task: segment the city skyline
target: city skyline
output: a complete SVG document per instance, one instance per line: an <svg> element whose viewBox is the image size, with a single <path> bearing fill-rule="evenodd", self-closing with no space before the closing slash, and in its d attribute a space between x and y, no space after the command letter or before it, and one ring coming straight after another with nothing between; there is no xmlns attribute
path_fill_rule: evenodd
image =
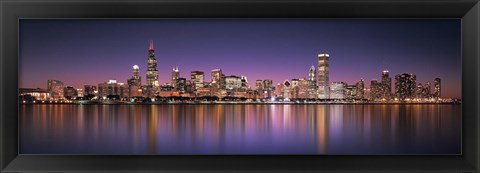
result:
<svg viewBox="0 0 480 173"><path fill-rule="evenodd" d="M322 49L322 47L317 48L316 53L305 58L303 56L296 61L291 59L292 54L288 54L288 50L276 49L279 46L265 47L265 52L272 51L272 56L278 54L274 50L278 50L287 54L285 57L280 56L279 61L283 60L284 64L280 63L281 66L274 66L279 63L274 61L269 61L260 68L249 68L257 66L257 63L263 64L265 60L261 59L257 61L253 61L251 58L247 58L239 60L234 58L232 59L224 55L225 61L217 63L222 65L215 65L214 58L204 58L205 54L198 54L199 56L188 57L170 58L163 53L170 51L169 46L168 37L164 40L151 38L140 43L135 42L121 43L125 45L119 47L130 47L127 45L137 45L133 47L140 47L139 44L147 44L149 40L155 40L156 50L155 48L156 59L158 64L159 84L170 83L171 79L171 71L173 67L178 67L180 73L179 76L189 79L189 73L196 70L205 72L205 81L211 81L210 71L214 69L221 69L225 75L230 75L247 76L249 81L250 87L254 89L255 80L264 79L272 79L274 85L287 80L303 78L308 79L309 70L312 65L316 67L316 55L323 52L325 53L329 53L331 57L330 62L330 82L346 82L350 85L354 84L359 80L363 78L365 82L365 86L369 87L370 81L373 79L381 80L381 71L386 70L390 70L390 77L394 78L396 74L412 73L417 75L417 82L422 83L428 82L433 83L433 80L438 77L442 79L442 96L456 98L460 98L460 90L461 84L459 79L461 76L459 72L461 72L460 65L459 42L460 32L458 35L458 43L451 43L450 47L458 47L458 49L454 49L447 51L450 55L453 52L458 52L458 59L454 58L443 58L435 59L439 62L428 61L431 55L423 59L416 59L421 62L411 62L406 66L399 65L395 63L399 59L389 58L381 59L380 65L376 64L372 65L373 61L366 62L367 63L365 70L359 70L359 72L352 71L352 69L350 68L359 69L354 67L366 63L356 61L355 58L347 57L340 51L335 51L343 49L346 51L344 47L338 47L337 49L327 48ZM135 62L125 67L125 61L116 61L114 57L110 57L110 61L115 61L115 63L105 67L102 72L102 69L90 68L88 65L83 67L89 70L78 71L72 70L73 72L62 73L50 74L51 77L44 77L43 79L35 78L36 80L32 79L32 77L37 76L37 72L46 76L49 74L48 71L54 70L56 66L60 66L62 70L68 69L70 63L53 65L46 65L49 66L54 66L47 68L47 72L37 71L33 73L27 70L28 76L24 70L25 65L30 70L31 61L26 61L27 57L23 57L31 52L24 48L33 43L26 43L21 39L32 40L31 38L27 39L27 36L21 37L25 34L27 35L32 33L21 31L20 43L21 50L20 57L21 61L20 65L21 69L20 87L25 88L46 88L46 80L51 79L56 79L62 81L67 85L83 88L83 85L96 85L107 81L111 79L115 79L122 83L127 83L127 79L131 78L131 70L133 65L139 65L140 76L145 77L147 68L146 63L148 52L146 51L149 45L143 46L142 52L134 51L136 55L132 56L130 52L126 55L117 57L123 60L130 59L126 62ZM459 25L458 22L454 22L447 20L448 22L442 21L428 20L431 26L442 25L453 27L445 30L450 30L460 29L449 25ZM181 25L182 21L187 23L201 25L201 23L196 20L173 20L173 24ZM223 21L232 24L231 21L238 21L236 20L206 20L212 25L226 25L221 23ZM440 69L446 76L431 74L439 69L434 68L436 67L443 67L450 67L451 71ZM43 23L41 22L29 20L33 22L21 22L21 24L32 25L43 25ZM112 44L107 44L110 52L123 51L122 49L116 49L117 46L112 46ZM81 58L78 63L72 63L71 68L75 69L79 66L82 67L83 62ZM253 22L257 20L240 20L240 23L253 23L254 26L261 25L264 25ZM373 20L373 25L385 22L389 23L389 20ZM60 23L73 23L78 25L79 21L68 21L61 20ZM175 52L180 55L185 54L185 51L179 50L170 53L175 56ZM431 47L438 48L443 46L432 42L433 43L427 46ZM67 57L66 55L58 55L47 59L59 59L59 56L64 58ZM269 20L266 25L270 22L274 23L271 25L279 25L277 20ZM292 23L299 23L304 25L301 21L291 20L286 20ZM85 49L82 53L88 52L87 46L80 46L79 48ZM453 59L458 65L456 68L450 63ZM415 57L420 53L416 53L406 54L406 55ZM290 66L295 70L284 70L285 63L287 68ZM451 34L453 33L444 31L436 34ZM419 65L424 67L422 68L419 67L413 68L409 66L417 66ZM285 72L278 74L278 68ZM146 20L146 22L156 23L156 21ZM417 25L421 25L424 23L412 22ZM90 70L98 73L96 75L92 75L91 71ZM103 24L93 21L94 24L101 25ZM119 22L107 20L106 23L115 22ZM221 38L219 39L231 40L231 38ZM186 39L195 42L197 39ZM311 23L312 21L308 20L304 23ZM355 20L345 20L356 23ZM231 50L231 53L237 53L239 52ZM248 55L252 52L248 52L242 55ZM425 70L431 73L421 73ZM145 79L143 79L141 84L145 84ZM94 62L90 66L97 66ZM56 21L47 20L47 23ZM400 23L409 21L410 20L404 21L400 20ZM434 67L431 69L424 69L428 67ZM323 19L316 22L322 23ZM220 51L226 51L219 48L217 49ZM71 56L74 56L75 51L73 51ZM409 57L402 60L408 61ZM102 63L102 58L97 60ZM86 20L86 22L92 22L92 20ZM37 47L49 47L43 45ZM246 64L242 60L250 62ZM267 57L263 59L272 60ZM349 63L344 63L347 61L353 61ZM339 20L341 24L344 20ZM457 38L451 38L452 40L456 40ZM436 50L441 52L446 50ZM327 23L333 21L327 20ZM358 57L366 56L364 54ZM267 73L270 71L276 73ZM425 28L420 27L421 29L425 30ZM81 75L74 72L82 73ZM363 77L356 78L359 76L365 76ZM239 36L231 36L235 38ZM273 37L271 39L279 39ZM422 38L418 38L418 40L422 40ZM236 44L240 46L244 44ZM194 66L198 64L198 68ZM375 75L372 71L376 71ZM24 29L22 26L20 30ZM391 56L394 57L395 53ZM449 71L446 73L443 71ZM186 51L191 53L189 50ZM409 25L414 25L410 23ZM62 26L62 24L57 25ZM309 65L304 65L309 63ZM384 66L383 68L379 66Z"/></svg>

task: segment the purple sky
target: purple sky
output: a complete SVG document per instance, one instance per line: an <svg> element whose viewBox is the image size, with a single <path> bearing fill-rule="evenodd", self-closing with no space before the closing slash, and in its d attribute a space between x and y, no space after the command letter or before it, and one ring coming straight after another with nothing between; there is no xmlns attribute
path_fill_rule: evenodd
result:
<svg viewBox="0 0 480 173"><path fill-rule="evenodd" d="M132 75L132 65L139 65L143 84L145 80L149 40L154 40L160 83L170 82L172 67L178 66L182 77L190 79L190 72L196 70L205 71L206 81L210 81L212 69L221 68L226 75L246 75L252 88L256 79L273 79L275 84L287 79L308 77L308 71L311 65L317 66L317 53L326 52L330 54L330 82L341 81L353 84L363 77L368 87L371 79L380 79L382 69L388 69L392 78L399 73L413 73L417 75L417 82L432 82L437 77L442 79L442 96L459 98L461 94L461 23L459 19L273 19L120 19L115 20L95 19L62 20L58 19L20 19L20 88L46 88L48 79L62 80L67 85L83 88L85 84L96 84L113 79L125 83Z"/></svg>

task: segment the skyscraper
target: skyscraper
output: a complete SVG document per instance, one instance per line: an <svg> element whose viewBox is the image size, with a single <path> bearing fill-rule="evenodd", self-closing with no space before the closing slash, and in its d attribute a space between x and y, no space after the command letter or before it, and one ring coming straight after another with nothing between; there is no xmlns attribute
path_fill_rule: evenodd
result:
<svg viewBox="0 0 480 173"><path fill-rule="evenodd" d="M356 99L363 99L365 98L364 85L364 80L362 79L356 83L356 91L357 89Z"/></svg>
<svg viewBox="0 0 480 173"><path fill-rule="evenodd" d="M345 98L345 91L344 89L346 85L346 83L342 82L332 82L330 89L331 95L330 99L336 99L340 100Z"/></svg>
<svg viewBox="0 0 480 173"><path fill-rule="evenodd" d="M148 97L151 97L155 95L157 90L158 90L159 85L158 76L157 65L157 61L155 57L153 40L150 41L149 49L148 60L147 62L148 66L146 74L147 86L148 91L147 92Z"/></svg>
<svg viewBox="0 0 480 173"><path fill-rule="evenodd" d="M248 80L246 76L241 76L241 80L242 84L241 85L241 89L245 90L249 89L249 85Z"/></svg>
<svg viewBox="0 0 480 173"><path fill-rule="evenodd" d="M127 80L129 97L135 97L140 96L142 95L141 84L141 78L139 74L139 67L136 65L134 65L133 68L133 76L129 79Z"/></svg>
<svg viewBox="0 0 480 173"><path fill-rule="evenodd" d="M324 54L318 54L318 69L317 67L318 73L318 81L317 79L318 85L318 97L321 99L329 99L329 54L322 53Z"/></svg>
<svg viewBox="0 0 480 173"><path fill-rule="evenodd" d="M84 95L96 95L97 90L97 86L89 85L84 85Z"/></svg>
<svg viewBox="0 0 480 173"><path fill-rule="evenodd" d="M372 79L371 83L370 84L370 94L369 99L371 100L380 99L382 95L382 84L377 81L376 79Z"/></svg>
<svg viewBox="0 0 480 173"><path fill-rule="evenodd" d="M388 70L384 70L382 71L381 88L381 98L387 99L387 100L391 98L391 88L392 82L390 77L389 76L389 72Z"/></svg>
<svg viewBox="0 0 480 173"><path fill-rule="evenodd" d="M318 91L317 85L317 81L316 70L314 66L313 64L309 70L309 74L307 75L309 76L308 81L307 94L307 98L317 98L317 89Z"/></svg>
<svg viewBox="0 0 480 173"><path fill-rule="evenodd" d="M172 70L172 78L171 83L172 87L176 88L178 80L178 79L180 76L178 67L174 67Z"/></svg>
<svg viewBox="0 0 480 173"><path fill-rule="evenodd" d="M425 82L423 91L422 92L423 97L426 98L430 98L431 96L431 86L430 82Z"/></svg>
<svg viewBox="0 0 480 173"><path fill-rule="evenodd" d="M311 84L309 85L316 85L317 81L316 74L316 70L313 64L309 70L309 80Z"/></svg>
<svg viewBox="0 0 480 173"><path fill-rule="evenodd" d="M299 79L292 79L291 84L291 94L290 98L298 98L299 89L299 85L300 81Z"/></svg>
<svg viewBox="0 0 480 173"><path fill-rule="evenodd" d="M220 69L213 69L211 72L211 82L214 83L220 83L222 76L222 70Z"/></svg>
<svg viewBox="0 0 480 173"><path fill-rule="evenodd" d="M191 81L193 82L195 90L196 89L203 87L204 87L204 72L200 71L192 71L191 74Z"/></svg>
<svg viewBox="0 0 480 173"><path fill-rule="evenodd" d="M395 76L395 93L396 97L400 100L410 99L414 97L415 96L416 84L416 76L417 75L404 73L405 74L399 74Z"/></svg>
<svg viewBox="0 0 480 173"><path fill-rule="evenodd" d="M48 80L47 83L47 89L50 95L52 101L53 100L60 100L64 98L64 93L63 88L64 90L64 86L63 82L62 82L58 80Z"/></svg>
<svg viewBox="0 0 480 173"><path fill-rule="evenodd" d="M264 88L263 85L263 80L256 80L255 84L256 88L256 89L258 92L259 93L263 93Z"/></svg>
<svg viewBox="0 0 480 173"><path fill-rule="evenodd" d="M434 97L439 98L441 97L441 79L439 78L435 78L434 81L434 94L433 92Z"/></svg>
<svg viewBox="0 0 480 173"><path fill-rule="evenodd" d="M225 86L227 90L231 90L240 89L242 86L242 78L238 76L232 75L230 76L226 76L225 79L225 84L226 82Z"/></svg>
<svg viewBox="0 0 480 173"><path fill-rule="evenodd" d="M298 83L298 87L297 94L298 92L297 98L301 98L303 99L308 98L308 89L310 82L311 81L303 78L302 78L300 79L299 79Z"/></svg>
<svg viewBox="0 0 480 173"><path fill-rule="evenodd" d="M423 95L424 90L424 86L420 83L417 83L417 85L415 93L415 97L418 98L424 98L424 93Z"/></svg>
<svg viewBox="0 0 480 173"><path fill-rule="evenodd" d="M282 91L282 95L284 99L288 99L291 98L292 94L292 86L290 81L286 80L283 82Z"/></svg>

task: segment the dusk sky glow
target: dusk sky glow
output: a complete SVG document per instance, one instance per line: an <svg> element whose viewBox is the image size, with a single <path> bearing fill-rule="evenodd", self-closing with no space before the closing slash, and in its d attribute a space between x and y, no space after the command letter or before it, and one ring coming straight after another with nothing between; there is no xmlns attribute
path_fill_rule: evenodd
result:
<svg viewBox="0 0 480 173"><path fill-rule="evenodd" d="M385 69L389 70L393 85L395 74L412 73L417 74L417 83L433 82L434 78L439 77L442 81L442 97L461 98L461 21L457 19L107 19L80 19L76 20L58 19L21 19L19 37L20 49L19 88L46 88L48 79L60 80L66 85L83 88L83 85L95 85L113 79L125 84L132 75L132 65L139 65L142 84L146 83L145 73L147 69L148 48L150 40L154 41L160 84L170 83L172 68L178 66L182 77L190 80L190 72L197 70L205 72L205 81L211 81L211 70L220 68L225 75L247 76L250 86L254 88L256 79L272 79L275 84L297 78L308 78L308 70L313 65L317 68L317 54L322 53L330 53L330 82L343 81L352 85L362 78L368 88L372 79L381 80L381 72Z"/></svg>

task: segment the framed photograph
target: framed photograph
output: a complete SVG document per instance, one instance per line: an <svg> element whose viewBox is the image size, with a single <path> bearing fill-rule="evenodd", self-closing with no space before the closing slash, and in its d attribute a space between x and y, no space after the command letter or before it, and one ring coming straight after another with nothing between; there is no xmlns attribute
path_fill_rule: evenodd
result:
<svg viewBox="0 0 480 173"><path fill-rule="evenodd" d="M1 56L1 171L8 172L119 172L179 172L297 172L301 171L322 172L336 171L345 172L477 172L480 165L478 149L479 136L478 130L480 5L478 1L436 1L416 2L406 1L302 1L296 2L274 1L211 1L195 2L147 1L143 2L127 1L6 1L1 3L2 37Z"/></svg>

